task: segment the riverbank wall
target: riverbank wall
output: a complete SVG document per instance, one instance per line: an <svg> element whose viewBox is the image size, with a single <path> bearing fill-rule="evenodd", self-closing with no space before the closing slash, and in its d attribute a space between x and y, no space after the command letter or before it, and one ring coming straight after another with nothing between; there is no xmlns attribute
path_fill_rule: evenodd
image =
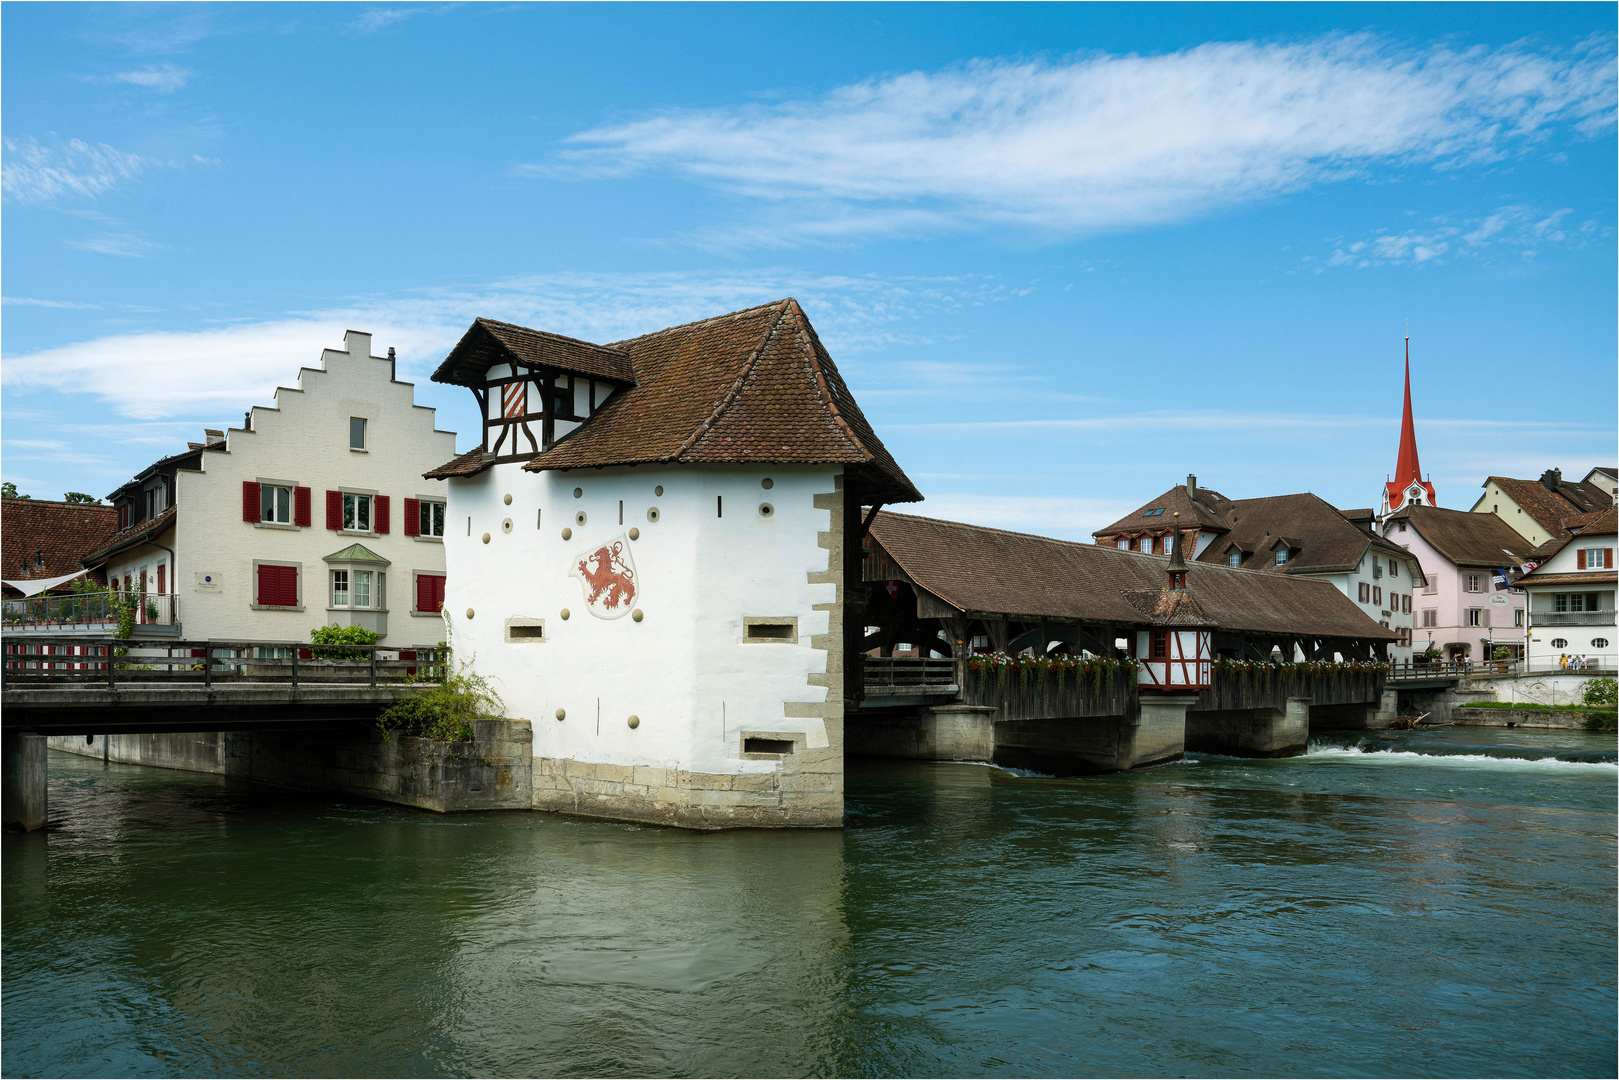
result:
<svg viewBox="0 0 1619 1080"><path fill-rule="evenodd" d="M1458 707L1452 710L1449 720L1456 726L1535 728L1569 730L1583 730L1588 717L1612 716L1611 711L1551 710Z"/></svg>
<svg viewBox="0 0 1619 1080"><path fill-rule="evenodd" d="M452 742L400 735L387 736L373 728L358 728L348 732L218 732L99 735L89 742L84 736L50 736L48 748L121 763L218 774L292 788L353 796L441 812L532 808L532 734L528 721L474 720L475 738L469 742Z"/></svg>

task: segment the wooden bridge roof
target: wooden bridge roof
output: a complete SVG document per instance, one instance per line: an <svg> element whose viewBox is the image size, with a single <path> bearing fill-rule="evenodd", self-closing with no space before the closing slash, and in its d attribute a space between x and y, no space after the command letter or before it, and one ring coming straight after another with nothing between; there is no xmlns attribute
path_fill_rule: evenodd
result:
<svg viewBox="0 0 1619 1080"><path fill-rule="evenodd" d="M1168 557L885 511L873 519L869 536L913 583L955 609L974 616L1147 627L1154 622L1131 598L1142 590L1159 590L1167 584ZM1229 631L1306 637L1394 641L1398 635L1370 619L1330 582L1194 562L1187 569L1187 588L1214 627Z"/></svg>

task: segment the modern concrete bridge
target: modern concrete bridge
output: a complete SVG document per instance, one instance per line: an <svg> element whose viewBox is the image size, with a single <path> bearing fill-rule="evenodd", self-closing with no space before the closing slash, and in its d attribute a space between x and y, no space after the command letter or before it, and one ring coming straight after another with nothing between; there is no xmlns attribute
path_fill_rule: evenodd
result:
<svg viewBox="0 0 1619 1080"><path fill-rule="evenodd" d="M0 690L0 734L3 738L3 823L6 828L37 829L46 821L46 738L52 736L102 737L145 733L327 731L372 724L385 708L435 685L427 680L441 657L420 650L401 652L373 646L320 647L276 642L148 642L113 639L10 637L3 638L3 686Z"/></svg>

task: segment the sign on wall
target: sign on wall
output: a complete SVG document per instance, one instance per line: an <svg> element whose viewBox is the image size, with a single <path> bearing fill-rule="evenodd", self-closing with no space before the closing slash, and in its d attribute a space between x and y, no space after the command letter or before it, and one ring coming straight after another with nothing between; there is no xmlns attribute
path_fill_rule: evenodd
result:
<svg viewBox="0 0 1619 1080"><path fill-rule="evenodd" d="M639 585L627 536L621 534L582 557L575 558L569 575L579 580L584 593L584 602L592 614L603 619L618 619L631 610L639 596Z"/></svg>

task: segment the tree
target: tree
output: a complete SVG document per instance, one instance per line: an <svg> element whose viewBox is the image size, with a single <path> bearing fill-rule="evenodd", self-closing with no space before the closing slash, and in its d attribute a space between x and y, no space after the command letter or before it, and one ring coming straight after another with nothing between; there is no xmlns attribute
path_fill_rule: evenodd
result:
<svg viewBox="0 0 1619 1080"><path fill-rule="evenodd" d="M15 484L11 482L0 483L0 499L11 499L26 500L31 498L31 496L19 494Z"/></svg>
<svg viewBox="0 0 1619 1080"><path fill-rule="evenodd" d="M102 505L101 499L81 492L70 492L64 493L64 501L69 504Z"/></svg>

